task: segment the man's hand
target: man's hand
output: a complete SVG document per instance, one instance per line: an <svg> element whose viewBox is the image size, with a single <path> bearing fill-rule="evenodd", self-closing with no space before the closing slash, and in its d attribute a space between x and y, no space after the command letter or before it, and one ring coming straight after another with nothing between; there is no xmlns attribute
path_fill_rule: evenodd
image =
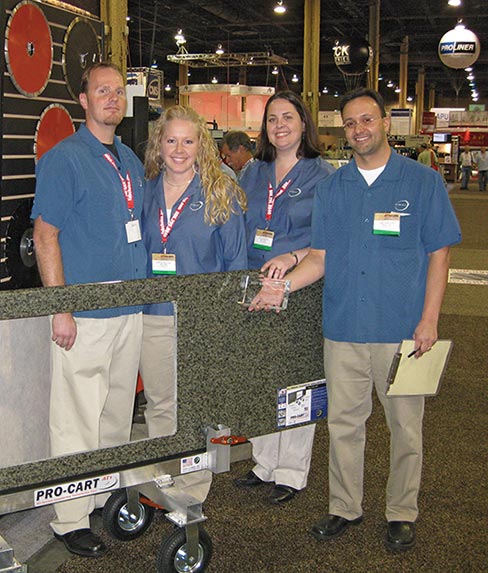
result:
<svg viewBox="0 0 488 573"><path fill-rule="evenodd" d="M71 313L61 313L53 316L52 323L52 339L57 345L66 350L69 351L72 347L74 345L77 333L77 328L76 323Z"/></svg>
<svg viewBox="0 0 488 573"><path fill-rule="evenodd" d="M251 302L248 311L254 311L263 310L268 311L274 309L278 312L281 308L285 293L285 281L267 278L262 278L262 287L261 289Z"/></svg>
<svg viewBox="0 0 488 573"><path fill-rule="evenodd" d="M417 351L415 354L416 359L420 357L425 353L431 350L432 347L438 339L437 326L437 322L434 322L423 319L417 324L413 337Z"/></svg>

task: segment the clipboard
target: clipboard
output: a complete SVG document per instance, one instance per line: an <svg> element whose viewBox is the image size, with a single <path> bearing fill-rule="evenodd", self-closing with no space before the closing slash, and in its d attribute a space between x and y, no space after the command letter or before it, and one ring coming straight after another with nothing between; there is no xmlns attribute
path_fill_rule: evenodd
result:
<svg viewBox="0 0 488 573"><path fill-rule="evenodd" d="M417 359L413 356L408 357L415 349L415 340L403 340L398 351L394 356L387 380L387 390L385 394L389 397L414 396L418 395L429 396L434 396L438 394L440 386L450 355L453 345L452 340L439 340L433 345L432 349Z"/></svg>

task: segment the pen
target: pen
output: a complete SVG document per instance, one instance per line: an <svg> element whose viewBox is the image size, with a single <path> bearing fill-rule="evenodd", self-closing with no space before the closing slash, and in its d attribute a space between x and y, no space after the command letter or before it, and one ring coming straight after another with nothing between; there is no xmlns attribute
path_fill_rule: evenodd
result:
<svg viewBox="0 0 488 573"><path fill-rule="evenodd" d="M410 358L414 356L420 349L420 348L421 347L417 348L410 352L407 357Z"/></svg>

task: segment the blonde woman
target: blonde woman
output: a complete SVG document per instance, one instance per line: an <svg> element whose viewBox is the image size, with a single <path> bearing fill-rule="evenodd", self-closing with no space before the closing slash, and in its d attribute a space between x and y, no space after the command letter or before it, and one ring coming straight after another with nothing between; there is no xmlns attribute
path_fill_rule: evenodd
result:
<svg viewBox="0 0 488 573"><path fill-rule="evenodd" d="M151 132L146 153L145 166L147 180L142 220L143 239L148 253L148 276L163 279L165 275L183 275L248 269L244 214L246 203L245 195L238 185L221 170L217 148L206 126L205 120L190 107L172 106L158 119ZM149 437L170 435L176 432L176 330L172 303L146 305L144 312L144 333L140 368L147 404L145 414ZM208 492L210 472L197 472L204 475L199 487L189 493L203 500ZM190 474L184 479L194 485L199 475Z"/></svg>

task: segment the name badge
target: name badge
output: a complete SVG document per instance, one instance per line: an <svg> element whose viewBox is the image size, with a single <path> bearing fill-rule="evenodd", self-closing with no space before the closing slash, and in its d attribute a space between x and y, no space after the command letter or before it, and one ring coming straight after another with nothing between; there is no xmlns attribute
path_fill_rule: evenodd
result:
<svg viewBox="0 0 488 573"><path fill-rule="evenodd" d="M127 238L128 243L133 243L141 240L141 232L140 227L139 220L135 219L137 220L132 220L126 223L125 226Z"/></svg>
<svg viewBox="0 0 488 573"><path fill-rule="evenodd" d="M258 229L255 236L254 240L253 247L258 249L270 251L272 247L274 236L274 232L266 230L262 230Z"/></svg>
<svg viewBox="0 0 488 573"><path fill-rule="evenodd" d="M373 230L373 234L377 235L381 235L400 236L400 213L391 212L389 213L375 213L374 218Z"/></svg>
<svg viewBox="0 0 488 573"><path fill-rule="evenodd" d="M176 275L176 254L156 253L152 253L152 273L155 274Z"/></svg>

